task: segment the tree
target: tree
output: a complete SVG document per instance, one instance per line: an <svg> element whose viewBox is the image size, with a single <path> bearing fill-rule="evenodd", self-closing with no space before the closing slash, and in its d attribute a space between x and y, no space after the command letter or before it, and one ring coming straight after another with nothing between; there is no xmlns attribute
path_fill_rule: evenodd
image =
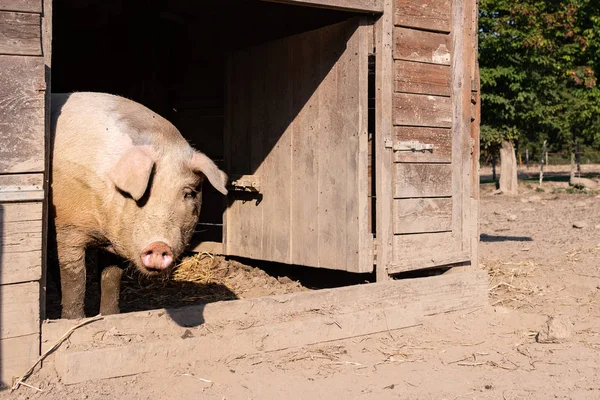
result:
<svg viewBox="0 0 600 400"><path fill-rule="evenodd" d="M547 1L525 0L480 0L479 21L479 57L481 76L482 122L481 131L483 156L488 158L497 153L504 140L515 142L517 148L526 146L535 153L539 152L543 141L548 140L550 151L571 151L575 140L580 140L584 148L600 148L600 89L596 84L596 73L600 68L600 3L596 0L551 0Z"/></svg>

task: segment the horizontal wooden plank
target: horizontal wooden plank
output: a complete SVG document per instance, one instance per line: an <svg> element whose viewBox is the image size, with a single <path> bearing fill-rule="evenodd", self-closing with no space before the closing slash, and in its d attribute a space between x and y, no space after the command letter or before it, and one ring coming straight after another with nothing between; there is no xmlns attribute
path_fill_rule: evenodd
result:
<svg viewBox="0 0 600 400"><path fill-rule="evenodd" d="M451 0L395 0L395 5L394 24L398 26L410 27L433 31L446 32L450 32L452 19L451 8Z"/></svg>
<svg viewBox="0 0 600 400"><path fill-rule="evenodd" d="M459 240L454 236L452 232L438 232L434 233L411 234L405 235L394 235L393 240L393 257L392 266L387 268L389 273L396 273L429 268L451 264L469 261L469 254L461 250Z"/></svg>
<svg viewBox="0 0 600 400"><path fill-rule="evenodd" d="M42 243L41 239L42 229L43 206L42 202L26 203L0 203L0 285L39 280L41 276L42 260ZM0 184L15 183L19 181L23 183L35 184L41 176L29 175L16 175L14 176L0 176Z"/></svg>
<svg viewBox="0 0 600 400"><path fill-rule="evenodd" d="M394 129L394 143L406 141L415 141L424 144L432 144L434 147L433 151L394 151L394 162L423 162L450 163L452 160L452 130L447 128L400 127L396 126Z"/></svg>
<svg viewBox="0 0 600 400"><path fill-rule="evenodd" d="M442 127L451 128L453 119L452 108L452 102L450 98L446 97L415 94L395 93L393 99L393 121L394 125L424 126L431 127Z"/></svg>
<svg viewBox="0 0 600 400"><path fill-rule="evenodd" d="M452 218L452 198L423 198L421 199L394 199L394 234L420 233L429 232L439 232L451 230Z"/></svg>
<svg viewBox="0 0 600 400"><path fill-rule="evenodd" d="M39 356L39 350L40 336L38 332L30 335L19 337L4 339L0 339L0 381L3 385L8 386L12 385L12 379L21 375L26 372Z"/></svg>
<svg viewBox="0 0 600 400"><path fill-rule="evenodd" d="M302 6L306 6L323 8L341 10L345 11L364 12L383 13L383 0L261 0L263 1L288 4Z"/></svg>
<svg viewBox="0 0 600 400"><path fill-rule="evenodd" d="M0 173L15 173L38 172L44 171L45 149L45 97L44 92L45 88L44 59L40 57L10 56L0 56L0 111Z"/></svg>
<svg viewBox="0 0 600 400"><path fill-rule="evenodd" d="M0 54L21 55L32 55L37 56L42 55L41 28L41 16L38 14L14 12L0 11Z"/></svg>
<svg viewBox="0 0 600 400"><path fill-rule="evenodd" d="M41 221L42 219L43 206L41 202L35 202L33 203L18 203L4 204L0 203L0 221L2 224L35 221ZM1 228L4 225L0 225Z"/></svg>
<svg viewBox="0 0 600 400"><path fill-rule="evenodd" d="M9 254L17 254L40 251L42 247L42 202L34 203L6 203L0 204L0 253L3 257ZM2 269L11 268L19 268L24 266L8 265L4 264L3 260L0 260ZM23 255L28 260L29 256Z"/></svg>
<svg viewBox="0 0 600 400"><path fill-rule="evenodd" d="M17 284L3 285L0 288L0 338L4 339L38 333L40 329L40 322L39 318L40 306L40 287L39 282L29 282Z"/></svg>
<svg viewBox="0 0 600 400"><path fill-rule="evenodd" d="M34 281L41 279L42 267L42 249L22 252L1 254L0 267L0 285L10 284Z"/></svg>
<svg viewBox="0 0 600 400"><path fill-rule="evenodd" d="M394 27L394 48L393 55L394 59L413 61L438 64L450 65L451 61L451 40L450 35L441 33L436 33L416 30L407 28Z"/></svg>
<svg viewBox="0 0 600 400"><path fill-rule="evenodd" d="M29 188L42 189L43 187L44 175L40 173L34 174L27 174L5 175L0 175L0 192L4 188L14 187L15 188Z"/></svg>
<svg viewBox="0 0 600 400"><path fill-rule="evenodd" d="M451 96L451 69L449 65L430 64L399 60L394 61L395 92L413 93L434 95L447 96Z"/></svg>
<svg viewBox="0 0 600 400"><path fill-rule="evenodd" d="M398 163L394 165L394 198L438 197L448 197L452 196L452 164L406 164Z"/></svg>
<svg viewBox="0 0 600 400"><path fill-rule="evenodd" d="M15 11L37 13L42 13L42 0L2 0L0 3L0 11Z"/></svg>
<svg viewBox="0 0 600 400"><path fill-rule="evenodd" d="M192 352L198 355L200 362L285 349L409 327L432 315L483 306L487 300L487 272L474 270L468 273L443 275L422 279L410 279L252 299L214 303L175 310L163 310L107 316L102 320L84 326L72 333L69 347L63 346L55 353L56 367L62 383L68 384L127 375L176 366L181 355ZM43 324L43 346L50 345L74 324L72 320ZM119 334L99 334L110 330ZM142 337L143 341L136 342L136 337ZM185 332L187 339L180 339Z"/></svg>

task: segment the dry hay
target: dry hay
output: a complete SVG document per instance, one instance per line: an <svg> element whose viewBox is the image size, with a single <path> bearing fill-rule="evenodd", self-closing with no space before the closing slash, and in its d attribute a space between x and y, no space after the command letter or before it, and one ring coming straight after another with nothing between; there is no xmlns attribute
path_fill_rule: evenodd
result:
<svg viewBox="0 0 600 400"><path fill-rule="evenodd" d="M134 268L129 268L124 275L121 293L121 310L125 312L161 308L168 308L219 301L286 293L305 290L299 283L288 279L278 279L269 275L261 269L249 266L204 252L185 257L171 270L169 274L161 277L151 277L141 274Z"/></svg>
<svg viewBox="0 0 600 400"><path fill-rule="evenodd" d="M512 305L519 308L525 305L531 305L531 300L535 295L539 295L542 291L540 287L531 283L527 278L532 277L537 266L533 261L526 261L517 263L509 262L500 262L483 266L488 272L490 283L489 293L492 300L492 305Z"/></svg>

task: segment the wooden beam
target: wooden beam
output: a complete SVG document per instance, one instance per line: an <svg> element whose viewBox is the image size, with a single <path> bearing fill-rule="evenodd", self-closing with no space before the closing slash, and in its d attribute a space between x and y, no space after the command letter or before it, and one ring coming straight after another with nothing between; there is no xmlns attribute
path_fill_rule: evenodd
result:
<svg viewBox="0 0 600 400"><path fill-rule="evenodd" d="M392 218L393 196L392 192L393 180L392 152L386 147L386 143L392 141L393 133L393 87L394 83L393 62L393 50L394 46L393 37L390 33L393 29L393 11L394 7L393 0L384 0L384 14L375 22L374 33L376 58L375 85L375 135L376 205L376 278L379 283L389 279L387 265L392 261L392 241L393 235Z"/></svg>
<svg viewBox="0 0 600 400"><path fill-rule="evenodd" d="M193 353L198 355L198 362L286 349L410 327L420 323L428 316L482 306L487 302L487 272L481 270L460 274L450 274L417 279L407 279L332 289L207 304L171 310L157 310L109 316L76 330L69 339L69 346L64 346L56 352L55 365L63 384L69 384L147 372L177 365L181 355ZM43 348L50 346L78 321L63 321L43 323Z"/></svg>
<svg viewBox="0 0 600 400"><path fill-rule="evenodd" d="M384 8L383 4L385 0L261 0L269 2L311 7L323 8L354 12L369 13L383 13Z"/></svg>

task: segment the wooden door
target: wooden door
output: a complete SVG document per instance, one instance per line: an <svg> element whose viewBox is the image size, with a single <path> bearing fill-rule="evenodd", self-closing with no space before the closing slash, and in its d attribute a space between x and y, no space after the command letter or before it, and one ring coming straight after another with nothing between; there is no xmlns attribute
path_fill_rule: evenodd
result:
<svg viewBox="0 0 600 400"><path fill-rule="evenodd" d="M50 0L10 0L0 2L0 382L11 385L12 378L23 373L39 355L40 341L40 306L43 302L42 294L45 239L45 190L47 157L46 128L46 113L48 105L47 84L50 62Z"/></svg>
<svg viewBox="0 0 600 400"><path fill-rule="evenodd" d="M369 224L367 119L369 28L363 20L356 18L347 21L235 52L228 59L227 100L225 143L225 164L231 179L238 189L230 192L224 223L224 254L277 262L358 272L373 271L372 236Z"/></svg>
<svg viewBox="0 0 600 400"><path fill-rule="evenodd" d="M393 60L392 129L390 135L382 144L391 154L391 214L392 254L387 269L388 274L452 264L471 263L476 227L471 210L477 199L478 177L473 177L478 138L471 137L471 91L476 55L475 29L476 5L474 0L425 0L427 7L422 6L423 2L396 0L394 8L392 56Z"/></svg>

